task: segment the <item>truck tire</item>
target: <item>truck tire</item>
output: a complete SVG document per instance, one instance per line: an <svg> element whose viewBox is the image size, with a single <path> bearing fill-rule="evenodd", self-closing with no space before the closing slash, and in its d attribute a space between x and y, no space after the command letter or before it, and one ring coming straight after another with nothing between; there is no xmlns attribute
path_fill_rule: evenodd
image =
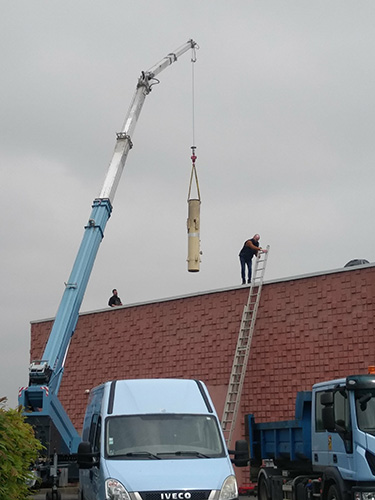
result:
<svg viewBox="0 0 375 500"><path fill-rule="evenodd" d="M258 484L258 500L270 500L270 496L268 491L268 487L265 479L264 478L260 478Z"/></svg>
<svg viewBox="0 0 375 500"><path fill-rule="evenodd" d="M336 485L337 484L333 484L328 488L327 500L341 500L341 495L339 490Z"/></svg>

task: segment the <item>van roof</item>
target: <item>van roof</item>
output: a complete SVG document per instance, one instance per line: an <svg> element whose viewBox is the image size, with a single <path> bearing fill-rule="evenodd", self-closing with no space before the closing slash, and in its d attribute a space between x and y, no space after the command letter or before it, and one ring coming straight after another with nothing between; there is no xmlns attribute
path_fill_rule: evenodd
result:
<svg viewBox="0 0 375 500"><path fill-rule="evenodd" d="M121 380L109 382L106 389L109 390L107 414L112 415L170 413L214 413L213 405L205 385L201 381L182 379L135 379L133 380Z"/></svg>

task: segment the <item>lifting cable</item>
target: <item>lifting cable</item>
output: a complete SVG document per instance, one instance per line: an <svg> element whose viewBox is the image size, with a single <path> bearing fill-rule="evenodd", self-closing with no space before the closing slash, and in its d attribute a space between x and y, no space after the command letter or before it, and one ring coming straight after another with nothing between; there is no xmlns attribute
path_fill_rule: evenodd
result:
<svg viewBox="0 0 375 500"><path fill-rule="evenodd" d="M188 217L187 221L188 241L188 257L187 259L189 272L198 272L200 268L200 257L201 253L200 248L200 206L201 202L199 186L195 162L197 158L196 154L195 137L195 115L194 74L194 64L196 61L196 56L195 47L193 47L191 60L192 64L192 136L193 144L191 147L191 153L192 167L189 186L188 197ZM191 195L193 183L193 178L195 181L195 187L196 195L193 199Z"/></svg>
<svg viewBox="0 0 375 500"><path fill-rule="evenodd" d="M196 168L195 162L197 158L196 154L195 137L195 82L194 65L196 61L196 49L194 46L192 49L192 56L191 60L192 66L192 140L191 153L192 167L189 186L188 197L188 203L191 198L192 183L194 178L196 186L197 196L199 201L201 200L200 195L199 185Z"/></svg>

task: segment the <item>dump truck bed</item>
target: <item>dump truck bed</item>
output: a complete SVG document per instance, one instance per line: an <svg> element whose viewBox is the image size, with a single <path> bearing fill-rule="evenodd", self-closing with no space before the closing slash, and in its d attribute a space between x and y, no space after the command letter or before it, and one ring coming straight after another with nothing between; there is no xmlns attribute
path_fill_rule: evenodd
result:
<svg viewBox="0 0 375 500"><path fill-rule="evenodd" d="M311 461L311 407L312 395L311 391L302 391L297 394L296 403L295 420L255 423L254 415L250 414L246 416L246 423L248 431L251 461L255 464L259 464L262 460L269 459L276 461L290 461L290 462L302 460Z"/></svg>

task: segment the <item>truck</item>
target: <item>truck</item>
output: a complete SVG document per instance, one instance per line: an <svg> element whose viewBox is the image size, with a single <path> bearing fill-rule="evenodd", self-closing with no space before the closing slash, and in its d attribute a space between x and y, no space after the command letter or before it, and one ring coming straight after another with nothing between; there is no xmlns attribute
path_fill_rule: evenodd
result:
<svg viewBox="0 0 375 500"><path fill-rule="evenodd" d="M81 438L58 398L58 394L64 372L64 367L69 347L79 316L80 309L100 244L103 238L106 225L112 213L114 197L130 150L133 146L133 134L146 97L159 80L155 77L190 49L193 53L192 62L195 58L195 52L198 46L192 38L180 47L165 57L147 71L142 71L137 83L135 92L121 130L116 135L116 143L103 185L98 197L94 199L90 216L84 228L84 234L69 278L65 284L65 289L52 326L42 357L31 362L29 369L29 385L19 389L19 404L23 409L27 421L34 427L36 435L44 446L45 455L38 466L38 472L44 481L46 475L52 474L53 478L52 490L46 498L56 500L60 498L56 482L57 464L63 462L69 463L77 451ZM53 467L48 466L53 461Z"/></svg>
<svg viewBox="0 0 375 500"><path fill-rule="evenodd" d="M109 381L91 390L85 415L81 442L78 448L78 463L80 467L80 500L124 499L165 500L233 500L238 498L238 489L229 454L215 409L205 384L201 381L189 379L136 379ZM244 465L248 462L242 460L244 447L240 440L233 460L236 465Z"/></svg>
<svg viewBox="0 0 375 500"><path fill-rule="evenodd" d="M373 500L375 496L375 373L369 373L342 378L314 384L311 391L299 391L295 401L295 420L256 423L253 414L246 415L245 423L250 455L250 479L257 482L258 500L305 500L309 499L324 500Z"/></svg>

